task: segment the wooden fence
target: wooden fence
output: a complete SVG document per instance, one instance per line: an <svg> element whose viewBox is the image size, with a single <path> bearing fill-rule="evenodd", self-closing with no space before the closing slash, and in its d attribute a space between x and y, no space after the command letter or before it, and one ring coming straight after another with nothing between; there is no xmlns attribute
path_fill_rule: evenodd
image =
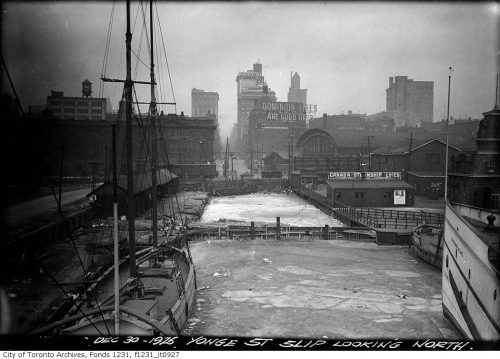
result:
<svg viewBox="0 0 500 359"><path fill-rule="evenodd" d="M308 240L321 239L325 240L344 239L351 239L369 241L375 241L375 234L361 227L303 227L283 225L279 227L275 225L271 226L267 225L260 226L244 225L228 225L230 226L212 227L189 227L188 234L190 240L203 240L227 238L230 239L263 239L292 240Z"/></svg>

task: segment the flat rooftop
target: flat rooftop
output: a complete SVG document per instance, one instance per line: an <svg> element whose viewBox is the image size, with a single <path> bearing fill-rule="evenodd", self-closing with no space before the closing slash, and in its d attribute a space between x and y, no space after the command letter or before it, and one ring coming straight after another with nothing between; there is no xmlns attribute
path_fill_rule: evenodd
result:
<svg viewBox="0 0 500 359"><path fill-rule="evenodd" d="M458 335L443 316L441 301L441 271L413 257L406 246L379 246L374 243L364 243L340 240L330 241L296 241L250 240L242 241L219 240L192 243L191 250L196 268L198 289L195 298L196 305L183 335L239 336L246 337L335 338L340 339L361 338L422 339L426 338L459 339Z"/></svg>

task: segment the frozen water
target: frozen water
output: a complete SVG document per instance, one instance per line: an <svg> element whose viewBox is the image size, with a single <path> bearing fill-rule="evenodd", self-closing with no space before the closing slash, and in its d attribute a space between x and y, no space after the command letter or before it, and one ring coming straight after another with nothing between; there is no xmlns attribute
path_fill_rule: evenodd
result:
<svg viewBox="0 0 500 359"><path fill-rule="evenodd" d="M276 217L280 217L281 226L289 225L298 226L314 226L321 227L328 225L331 227L340 227L345 226L338 220L329 216L317 208L301 198L293 194L270 194L257 193L253 194L225 197L214 197L206 207L200 221L202 223L207 223L216 222L221 219L239 222L251 222L276 223Z"/></svg>

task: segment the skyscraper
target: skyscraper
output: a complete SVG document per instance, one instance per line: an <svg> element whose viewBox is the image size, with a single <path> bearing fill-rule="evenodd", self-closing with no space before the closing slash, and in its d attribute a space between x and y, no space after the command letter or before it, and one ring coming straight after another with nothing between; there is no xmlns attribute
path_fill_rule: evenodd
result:
<svg viewBox="0 0 500 359"><path fill-rule="evenodd" d="M256 100L265 97L272 101L276 101L276 92L269 90L262 74L262 63L255 63L252 70L248 70L245 72L239 72L236 78L237 86L237 140L241 141L245 136L248 131L248 118L250 111L254 108Z"/></svg>
<svg viewBox="0 0 500 359"><path fill-rule="evenodd" d="M205 92L204 90L193 88L191 94L192 103L191 110L191 117L203 117L212 118L217 128L214 132L214 151L218 156L222 150L221 147L220 130L218 120L219 115L218 111L218 107L219 95L217 92Z"/></svg>
<svg viewBox="0 0 500 359"><path fill-rule="evenodd" d="M219 94L216 92L205 92L204 90L193 88L191 94L192 102L192 106L191 117L205 117L209 113L214 114L218 119L218 108Z"/></svg>
<svg viewBox="0 0 500 359"><path fill-rule="evenodd" d="M291 76L291 85L289 89L288 96L288 102L296 102L301 103L305 106L307 103L307 89L301 89L300 86L300 77L296 71L294 75L290 74Z"/></svg>
<svg viewBox="0 0 500 359"><path fill-rule="evenodd" d="M389 86L386 90L386 111L393 112L397 127L406 125L412 127L421 123L433 121L433 93L434 81L415 81L404 76L389 77Z"/></svg>

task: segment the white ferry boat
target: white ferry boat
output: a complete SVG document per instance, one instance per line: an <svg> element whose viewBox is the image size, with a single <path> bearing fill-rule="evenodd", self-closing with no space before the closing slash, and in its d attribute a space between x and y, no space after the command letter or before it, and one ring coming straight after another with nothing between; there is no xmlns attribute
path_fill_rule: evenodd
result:
<svg viewBox="0 0 500 359"><path fill-rule="evenodd" d="M472 340L500 341L500 240L500 213L499 209L500 191L500 110L496 104L493 110L485 113L480 123L476 139L476 152L461 154L451 159L450 171L448 175L449 183L449 201L446 205L445 213L442 276L443 311L445 316L463 336Z"/></svg>

